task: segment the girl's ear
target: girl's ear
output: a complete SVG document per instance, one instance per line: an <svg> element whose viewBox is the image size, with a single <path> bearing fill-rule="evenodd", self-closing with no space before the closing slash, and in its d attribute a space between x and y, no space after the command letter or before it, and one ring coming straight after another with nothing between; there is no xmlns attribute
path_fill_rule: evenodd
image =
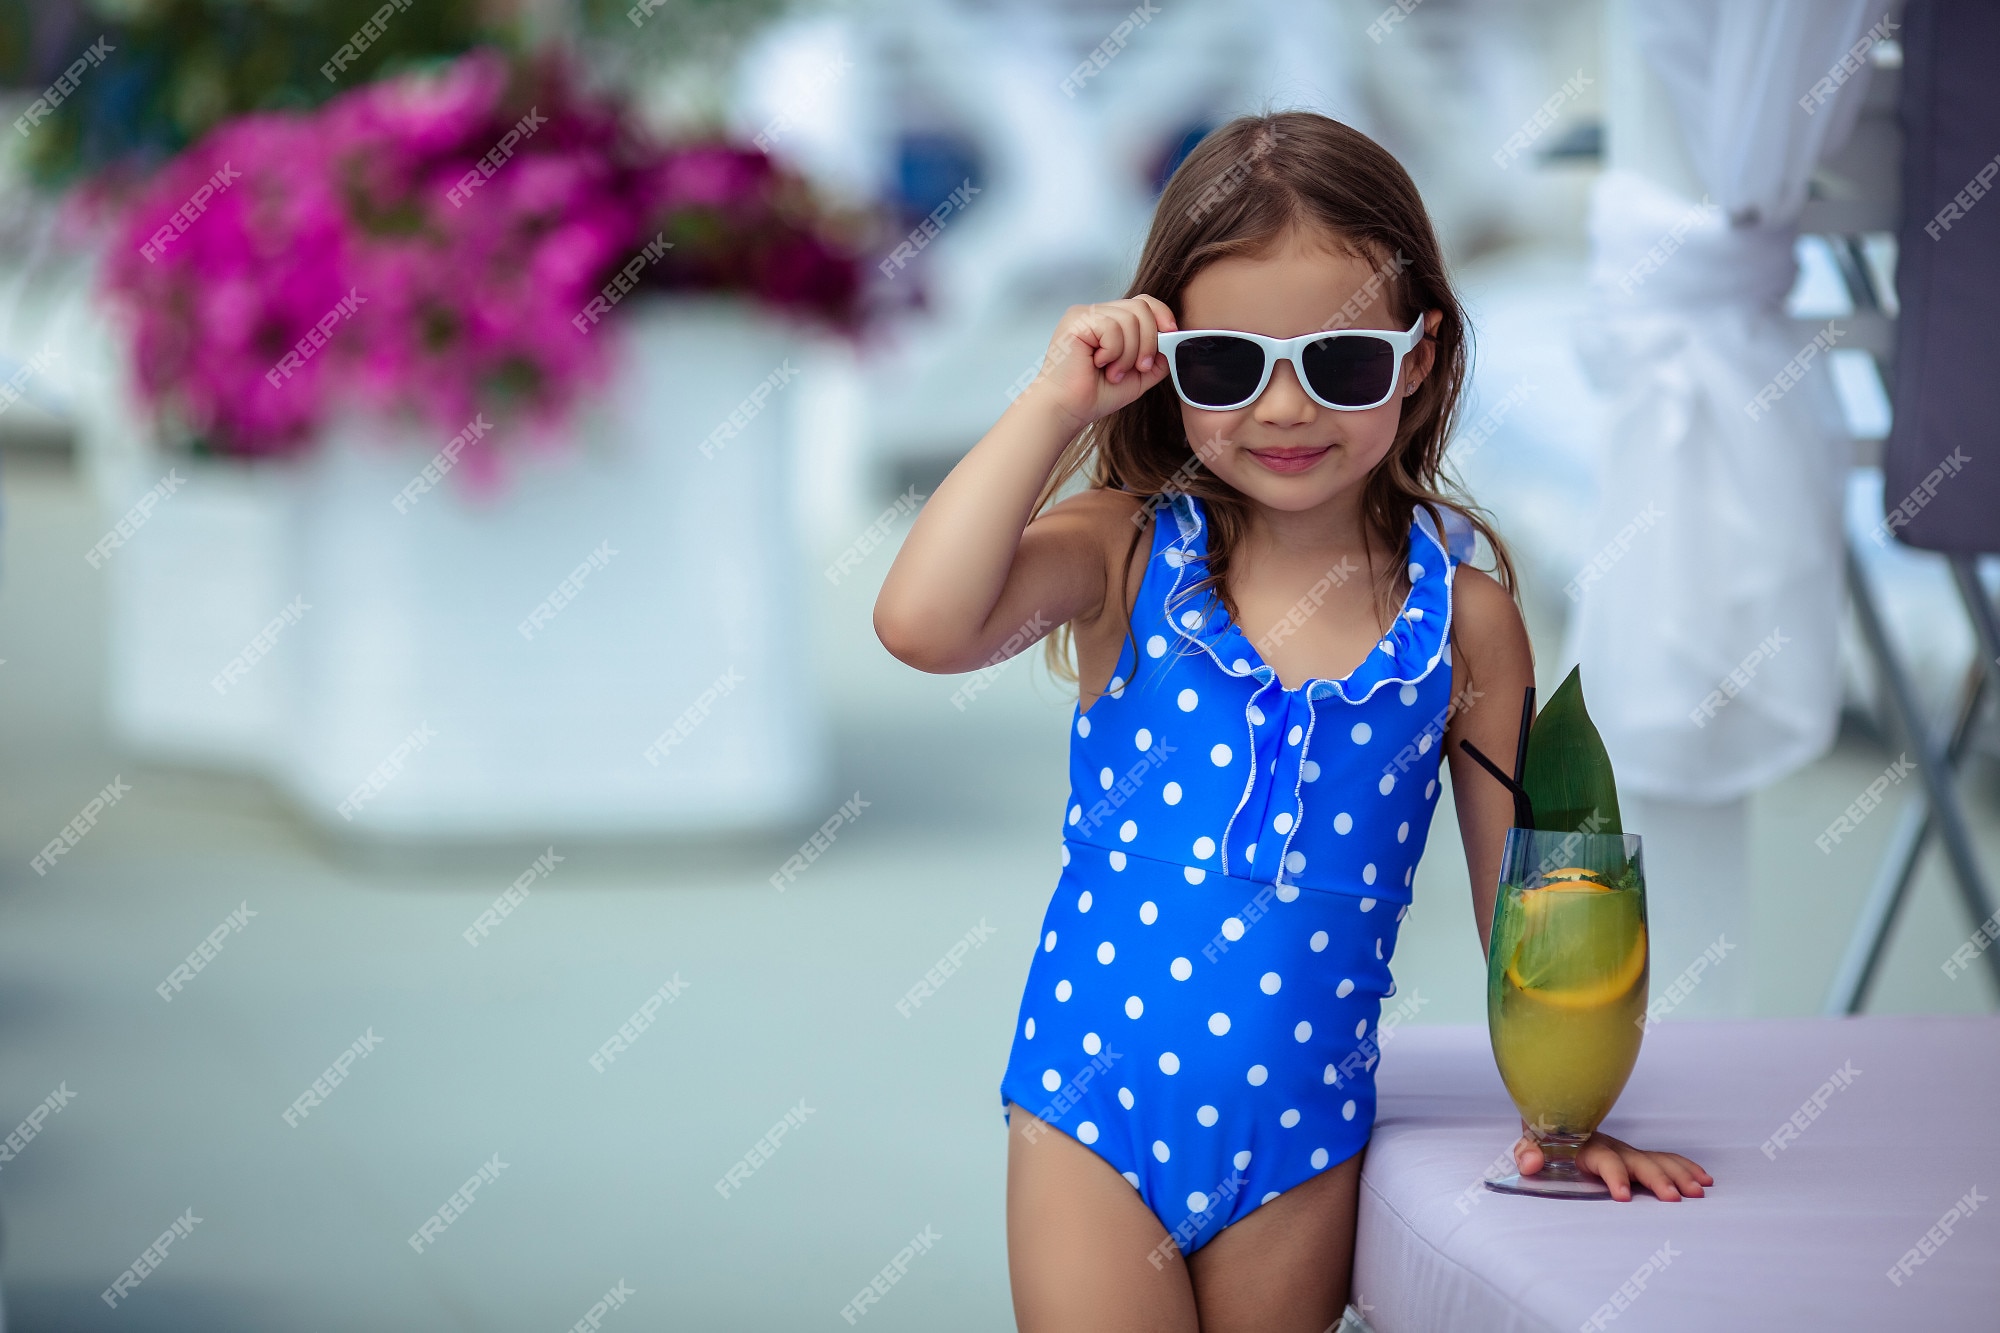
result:
<svg viewBox="0 0 2000 1333"><path fill-rule="evenodd" d="M1411 352L1409 368L1406 374L1405 396L1412 394L1428 375L1434 363L1436 333L1442 322L1442 312L1438 310L1426 311L1424 318L1424 337Z"/></svg>

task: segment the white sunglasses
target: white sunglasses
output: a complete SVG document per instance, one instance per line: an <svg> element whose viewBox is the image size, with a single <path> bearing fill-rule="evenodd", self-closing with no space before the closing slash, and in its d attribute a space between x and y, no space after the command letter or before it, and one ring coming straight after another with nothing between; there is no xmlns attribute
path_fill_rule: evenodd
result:
<svg viewBox="0 0 2000 1333"><path fill-rule="evenodd" d="M1406 332L1343 329L1310 333L1286 340L1230 330L1190 330L1158 334L1158 349L1167 358L1176 393L1188 405L1208 411L1234 410L1251 404L1264 392L1277 361L1287 359L1310 398L1335 411L1360 411L1382 406L1393 395L1401 359L1423 339L1424 318L1421 313Z"/></svg>

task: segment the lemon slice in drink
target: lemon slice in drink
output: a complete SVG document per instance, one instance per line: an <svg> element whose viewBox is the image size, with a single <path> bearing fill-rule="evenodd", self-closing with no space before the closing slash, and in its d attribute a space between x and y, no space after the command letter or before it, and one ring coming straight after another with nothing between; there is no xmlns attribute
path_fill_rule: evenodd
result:
<svg viewBox="0 0 2000 1333"><path fill-rule="evenodd" d="M1633 895L1617 893L1594 879L1558 877L1591 873L1572 870L1551 872L1545 887L1522 892L1523 919L1521 935L1507 969L1508 980L1527 996L1564 1007L1585 1008L1609 1003L1626 994L1644 969L1646 958L1644 932Z"/></svg>

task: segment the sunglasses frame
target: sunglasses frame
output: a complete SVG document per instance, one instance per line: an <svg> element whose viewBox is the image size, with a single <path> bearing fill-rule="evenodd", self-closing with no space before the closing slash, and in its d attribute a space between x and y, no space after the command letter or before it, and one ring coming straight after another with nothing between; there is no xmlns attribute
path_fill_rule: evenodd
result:
<svg viewBox="0 0 2000 1333"><path fill-rule="evenodd" d="M1158 334L1158 351L1167 359L1174 388L1183 403L1203 411L1221 412L1238 410L1255 402L1267 388L1277 362L1291 361L1296 378L1309 397L1320 405L1334 411L1367 411L1381 406L1394 397L1403 358L1424 339L1424 315L1420 313L1407 331L1354 329L1320 330L1284 340L1239 330L1211 329L1168 332ZM1299 358L1307 346L1325 340L1343 337L1367 337L1388 342L1397 356L1397 373L1392 375L1387 391L1375 402L1357 405L1331 403L1314 390ZM1241 401L1223 406L1193 402L1181 388L1175 352L1182 341L1201 337L1232 337L1250 341L1262 349L1264 356L1262 372L1254 390Z"/></svg>

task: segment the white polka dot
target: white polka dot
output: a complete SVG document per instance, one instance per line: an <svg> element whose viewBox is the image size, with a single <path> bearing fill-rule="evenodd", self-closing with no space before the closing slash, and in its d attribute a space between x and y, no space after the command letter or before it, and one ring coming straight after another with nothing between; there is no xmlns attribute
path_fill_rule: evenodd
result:
<svg viewBox="0 0 2000 1333"><path fill-rule="evenodd" d="M1134 1189L1140 1188L1140 1180L1136 1173L1129 1171L1120 1173Z"/></svg>
<svg viewBox="0 0 2000 1333"><path fill-rule="evenodd" d="M1114 871L1122 871L1126 869L1127 863L1127 855L1121 851L1114 851L1109 853L1108 860L1111 867Z"/></svg>
<svg viewBox="0 0 2000 1333"><path fill-rule="evenodd" d="M1041 1082L1046 1090L1052 1092L1059 1088L1062 1082L1061 1077L1057 1070L1052 1068L1045 1071Z"/></svg>
<svg viewBox="0 0 2000 1333"><path fill-rule="evenodd" d="M1412 608L1404 613L1404 618L1413 622L1424 620L1424 612L1422 608Z"/></svg>
<svg viewBox="0 0 2000 1333"><path fill-rule="evenodd" d="M1410 831L1410 826L1408 822L1404 821L1399 826L1397 832L1397 841L1400 843L1406 842Z"/></svg>
<svg viewBox="0 0 2000 1333"><path fill-rule="evenodd" d="M1350 832L1353 826L1353 821L1351 815L1344 811L1337 814L1333 822L1333 826L1337 834L1345 835Z"/></svg>
<svg viewBox="0 0 2000 1333"><path fill-rule="evenodd" d="M1351 979L1344 978L1336 988L1336 998L1343 998L1352 993L1355 988Z"/></svg>
<svg viewBox="0 0 2000 1333"><path fill-rule="evenodd" d="M1364 865L1362 872L1362 878L1364 883L1372 885L1377 877L1377 869L1373 862Z"/></svg>
<svg viewBox="0 0 2000 1333"><path fill-rule="evenodd" d="M1306 868L1307 860L1303 853L1295 850L1286 855L1285 864L1288 871L1293 874L1299 874Z"/></svg>
<svg viewBox="0 0 2000 1333"><path fill-rule="evenodd" d="M1433 780L1428 781L1424 792L1424 796L1426 800L1432 799L1437 788L1437 783L1434 778Z"/></svg>
<svg viewBox="0 0 2000 1333"><path fill-rule="evenodd" d="M1133 841L1138 831L1136 822L1128 819L1120 827L1118 835L1122 841L1129 842Z"/></svg>
<svg viewBox="0 0 2000 1333"><path fill-rule="evenodd" d="M1051 929L1045 936L1044 943L1044 948L1045 952L1052 952L1057 940L1057 933Z"/></svg>
<svg viewBox="0 0 2000 1333"><path fill-rule="evenodd" d="M1265 1083L1268 1077L1268 1071L1264 1065L1258 1064L1250 1067L1247 1074L1248 1082L1253 1086L1260 1086Z"/></svg>
<svg viewBox="0 0 2000 1333"><path fill-rule="evenodd" d="M1212 1034L1219 1036L1227 1034L1231 1025L1228 1015L1219 1011L1212 1014L1208 1021L1208 1027Z"/></svg>
<svg viewBox="0 0 2000 1333"><path fill-rule="evenodd" d="M1118 1098L1122 1106L1128 1110L1133 1109L1136 1102L1130 1089L1121 1087L1118 1094Z"/></svg>
<svg viewBox="0 0 2000 1333"><path fill-rule="evenodd" d="M1076 805L1071 808L1068 818L1068 823L1073 826L1079 822L1082 813L1082 809L1080 805Z"/></svg>
<svg viewBox="0 0 2000 1333"><path fill-rule="evenodd" d="M1156 904L1150 900L1141 904L1138 915L1143 924L1150 925L1158 919L1158 909Z"/></svg>
<svg viewBox="0 0 2000 1333"><path fill-rule="evenodd" d="M1187 1197L1186 1201L1191 1213L1198 1214L1204 1212L1208 1207L1208 1195L1200 1191L1192 1191Z"/></svg>
<svg viewBox="0 0 2000 1333"><path fill-rule="evenodd" d="M1071 859L1071 854L1067 843L1060 848L1061 862L1062 866L1069 866Z"/></svg>
<svg viewBox="0 0 2000 1333"><path fill-rule="evenodd" d="M1163 1163L1169 1160L1170 1150L1167 1144L1162 1140L1156 1140L1152 1146L1152 1152L1156 1159Z"/></svg>
<svg viewBox="0 0 2000 1333"><path fill-rule="evenodd" d="M1254 842L1245 848L1245 858L1247 862L1254 862L1257 846Z"/></svg>
<svg viewBox="0 0 2000 1333"><path fill-rule="evenodd" d="M1377 645L1378 649L1384 653L1394 656L1394 646L1392 640L1388 638L1383 638Z"/></svg>
<svg viewBox="0 0 2000 1333"><path fill-rule="evenodd" d="M1356 1110L1356 1104L1353 1099L1346 1101L1342 1108L1342 1115L1344 1120L1353 1120Z"/></svg>
<svg viewBox="0 0 2000 1333"><path fill-rule="evenodd" d="M1230 763L1233 756L1231 749L1227 744L1219 743L1212 748L1210 755L1211 760L1217 767L1225 767Z"/></svg>
<svg viewBox="0 0 2000 1333"><path fill-rule="evenodd" d="M1191 609L1184 612L1180 618L1181 625L1190 630L1200 628L1203 618L1199 611Z"/></svg>
<svg viewBox="0 0 2000 1333"><path fill-rule="evenodd" d="M1409 576L1412 582L1416 582L1424 577L1425 569L1423 565L1413 561L1408 567Z"/></svg>
<svg viewBox="0 0 2000 1333"><path fill-rule="evenodd" d="M1406 869L1405 878L1405 887L1410 885L1413 877L1415 866L1413 865Z"/></svg>
<svg viewBox="0 0 2000 1333"><path fill-rule="evenodd" d="M1176 1054L1170 1051L1161 1054L1158 1061L1159 1066L1163 1073L1170 1075L1176 1074L1180 1068L1180 1060Z"/></svg>
<svg viewBox="0 0 2000 1333"><path fill-rule="evenodd" d="M1273 828L1280 835L1288 834L1293 826L1293 815L1287 811L1281 811L1273 818Z"/></svg>
<svg viewBox="0 0 2000 1333"><path fill-rule="evenodd" d="M1085 1034L1082 1040L1082 1047L1086 1054L1095 1055L1102 1049L1102 1042L1098 1034L1093 1032Z"/></svg>
<svg viewBox="0 0 2000 1333"><path fill-rule="evenodd" d="M1375 954L1379 961L1383 958L1383 940L1379 937L1375 943Z"/></svg>
<svg viewBox="0 0 2000 1333"><path fill-rule="evenodd" d="M1407 904L1400 907L1399 908L1395 919L1400 922L1408 913L1409 907Z"/></svg>
<svg viewBox="0 0 2000 1333"><path fill-rule="evenodd" d="M1263 1195L1259 1204L1267 1204L1280 1196L1280 1191L1271 1191Z"/></svg>
<svg viewBox="0 0 2000 1333"><path fill-rule="evenodd" d="M1066 1002L1072 994L1072 987L1070 981L1064 979L1059 981L1055 989L1055 995L1059 1002Z"/></svg>
<svg viewBox="0 0 2000 1333"><path fill-rule="evenodd" d="M1252 669L1246 658L1236 658L1233 664L1233 671L1237 674L1241 675L1250 673Z"/></svg>
<svg viewBox="0 0 2000 1333"><path fill-rule="evenodd" d="M1176 981L1187 981L1192 976L1192 964L1186 957L1176 957L1170 965L1170 973Z"/></svg>
<svg viewBox="0 0 2000 1333"><path fill-rule="evenodd" d="M1090 910L1093 901L1093 897L1090 891L1086 890L1079 895L1077 905L1079 912L1086 913Z"/></svg>
<svg viewBox="0 0 2000 1333"><path fill-rule="evenodd" d="M1315 1170L1324 1169L1329 1162L1329 1155L1326 1149L1318 1148L1312 1154L1310 1160L1311 1164Z"/></svg>
<svg viewBox="0 0 2000 1333"><path fill-rule="evenodd" d="M1221 926L1221 932L1225 939L1233 942L1241 939L1245 932L1244 923L1238 918L1233 916L1224 920Z"/></svg>
<svg viewBox="0 0 2000 1333"><path fill-rule="evenodd" d="M1406 706L1413 706L1418 700L1418 691L1415 685L1407 683L1402 685L1399 691L1399 700Z"/></svg>
<svg viewBox="0 0 2000 1333"><path fill-rule="evenodd" d="M1238 1151L1233 1160L1235 1167L1238 1171L1246 1169L1251 1159L1252 1155L1249 1150Z"/></svg>
<svg viewBox="0 0 2000 1333"><path fill-rule="evenodd" d="M1091 730L1091 724L1088 716L1079 716L1076 725L1076 729L1079 736L1088 737Z"/></svg>
<svg viewBox="0 0 2000 1333"><path fill-rule="evenodd" d="M1285 884L1274 884L1274 894L1278 901L1288 903L1297 899L1299 892L1297 885ZM1292 855L1301 855L1296 852Z"/></svg>
<svg viewBox="0 0 2000 1333"><path fill-rule="evenodd" d="M1182 800L1183 790L1178 782L1167 782L1162 791L1162 797L1167 805L1176 805Z"/></svg>
<svg viewBox="0 0 2000 1333"><path fill-rule="evenodd" d="M1089 1121L1082 1121L1077 1127L1076 1136L1079 1141L1086 1145L1094 1144L1098 1138L1098 1130L1094 1123Z"/></svg>
<svg viewBox="0 0 2000 1333"><path fill-rule="evenodd" d="M1135 734L1134 740L1136 748L1142 751L1151 750L1153 743L1153 736L1148 728L1140 728Z"/></svg>
<svg viewBox="0 0 2000 1333"><path fill-rule="evenodd" d="M1254 703L1246 706L1246 719L1257 727L1265 723L1266 717L1262 710Z"/></svg>
<svg viewBox="0 0 2000 1333"><path fill-rule="evenodd" d="M1358 722L1352 727L1350 734L1355 744L1365 744L1372 738L1372 729L1367 722Z"/></svg>
<svg viewBox="0 0 2000 1333"><path fill-rule="evenodd" d="M1288 1129L1296 1126L1300 1120L1300 1112L1294 1107L1283 1112L1280 1117L1281 1126Z"/></svg>
<svg viewBox="0 0 2000 1333"><path fill-rule="evenodd" d="M1328 932L1324 930L1318 930L1312 935L1309 942L1311 949L1315 952L1324 951L1328 944L1329 940Z"/></svg>
<svg viewBox="0 0 2000 1333"><path fill-rule="evenodd" d="M1365 897L1360 900L1359 910L1365 913L1373 910L1377 900L1371 897Z"/></svg>
<svg viewBox="0 0 2000 1333"><path fill-rule="evenodd" d="M1303 736L1303 728L1295 724L1290 730L1287 735L1287 742L1291 745L1295 745L1299 744Z"/></svg>
<svg viewBox="0 0 2000 1333"><path fill-rule="evenodd" d="M1099 779L1101 788L1108 790L1113 784L1115 780L1115 774L1111 768L1107 767L1100 770Z"/></svg>
<svg viewBox="0 0 2000 1333"><path fill-rule="evenodd" d="M1213 839L1203 835L1194 842L1192 849L1195 855L1200 859L1206 859L1215 854L1216 845Z"/></svg>
<svg viewBox="0 0 2000 1333"><path fill-rule="evenodd" d="M1035 1033L1035 1019L1031 1017L1026 1020L1024 1028L1024 1034L1026 1039L1033 1040Z"/></svg>
<svg viewBox="0 0 2000 1333"><path fill-rule="evenodd" d="M1328 1063L1325 1067L1323 1074L1323 1083L1329 1085L1336 1083L1339 1079L1335 1067L1332 1063Z"/></svg>
<svg viewBox="0 0 2000 1333"><path fill-rule="evenodd" d="M1378 785L1378 790L1381 794L1386 795L1392 791L1395 784L1395 779L1393 775L1385 774Z"/></svg>
<svg viewBox="0 0 2000 1333"><path fill-rule="evenodd" d="M1432 735L1427 731L1418 737L1417 750L1419 755L1427 754L1432 744Z"/></svg>
<svg viewBox="0 0 2000 1333"><path fill-rule="evenodd" d="M1365 1037L1367 1022L1365 1017L1358 1021L1355 1035L1358 1040Z"/></svg>
<svg viewBox="0 0 2000 1333"><path fill-rule="evenodd" d="M1125 683L1122 677L1114 676L1109 684L1108 694L1115 699L1122 699Z"/></svg>
<svg viewBox="0 0 2000 1333"><path fill-rule="evenodd" d="M1125 1011L1130 1019L1136 1020L1142 1016L1144 1009L1143 1001L1138 995L1129 996L1125 1004Z"/></svg>
<svg viewBox="0 0 2000 1333"><path fill-rule="evenodd" d="M1198 696L1195 690L1188 688L1184 688L1177 697L1177 705L1182 712L1193 712L1198 704Z"/></svg>
<svg viewBox="0 0 2000 1333"><path fill-rule="evenodd" d="M1173 547L1168 547L1161 556L1165 563L1174 568L1180 568L1185 562L1183 554L1180 549Z"/></svg>
<svg viewBox="0 0 2000 1333"><path fill-rule="evenodd" d="M1281 989L1282 980L1279 974L1273 971L1264 973L1260 980L1260 988L1266 995L1274 995Z"/></svg>
<svg viewBox="0 0 2000 1333"><path fill-rule="evenodd" d="M1205 879L1206 871L1199 867L1184 867L1184 876L1190 885L1200 885Z"/></svg>
<svg viewBox="0 0 2000 1333"><path fill-rule="evenodd" d="M1146 649L1150 657L1158 658L1163 656L1166 649L1166 641L1164 636L1156 634L1149 637L1146 644Z"/></svg>
<svg viewBox="0 0 2000 1333"><path fill-rule="evenodd" d="M1307 783L1315 782L1319 779L1321 770L1319 765L1316 761L1308 760L1302 764L1302 776Z"/></svg>
<svg viewBox="0 0 2000 1333"><path fill-rule="evenodd" d="M1205 1127L1212 1127L1218 1122L1219 1114L1217 1108L1211 1105L1203 1105L1197 1109L1196 1116L1199 1123Z"/></svg>
<svg viewBox="0 0 2000 1333"><path fill-rule="evenodd" d="M1294 1032L1295 1040L1301 1043L1308 1041L1311 1035L1312 1027L1309 1021L1302 1020L1296 1026Z"/></svg>
<svg viewBox="0 0 2000 1333"><path fill-rule="evenodd" d="M1101 943L1096 952L1099 963L1107 965L1112 962L1115 956L1115 945L1108 940Z"/></svg>

